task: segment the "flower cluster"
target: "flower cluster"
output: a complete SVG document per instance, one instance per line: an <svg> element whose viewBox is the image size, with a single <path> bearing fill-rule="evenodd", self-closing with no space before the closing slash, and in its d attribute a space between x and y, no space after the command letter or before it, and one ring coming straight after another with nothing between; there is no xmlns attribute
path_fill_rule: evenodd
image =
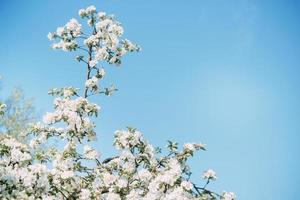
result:
<svg viewBox="0 0 300 200"><path fill-rule="evenodd" d="M203 174L203 179L212 180L216 180L217 179L216 172L211 169L206 170Z"/></svg>
<svg viewBox="0 0 300 200"><path fill-rule="evenodd" d="M138 51L140 48L136 45L127 39L123 39L121 38L124 32L122 25L115 19L113 15L108 15L103 12L97 12L95 6L89 6L88 8L79 10L79 15L82 19L86 19L88 26L93 27L90 36L82 31L82 25L74 18L69 21L65 26L57 28L56 32L50 33L48 35L49 40L59 40L51 46L55 49L62 49L66 51L73 51L79 49L84 49L89 52L89 56L87 60L84 60L92 67L96 66L100 61L105 61L111 64L121 64L121 57L125 55L127 52ZM85 58L79 55L78 59L82 60ZM80 43L84 43L81 46Z"/></svg>
<svg viewBox="0 0 300 200"><path fill-rule="evenodd" d="M105 73L104 69L99 66L101 61L111 64L120 65L122 57L129 52L139 51L140 47L133 43L128 39L122 38L124 31L121 23L117 21L113 15L109 15L103 12L97 12L95 6L90 6L85 9L79 9L79 15L83 20L87 20L87 24L91 29L90 33L83 32L82 28L83 26L74 18L69 21L65 26L57 28L56 32L50 32L48 35L48 39L56 41L52 44L53 49L62 49L65 51L71 51L82 50L88 55L80 55L76 56L76 61L87 63L88 77L85 84L85 93L84 97L88 97L88 91L91 91L93 95L97 93L103 93L109 96L116 90L114 86L107 87L101 90L99 86L99 81L104 77Z"/></svg>
<svg viewBox="0 0 300 200"><path fill-rule="evenodd" d="M132 127L125 130L116 131L113 144L118 153L110 158L102 159L100 154L90 143L96 136L94 119L98 116L100 108L97 104L91 103L88 99L89 95L100 93L109 95L115 90L114 86L101 90L99 82L105 75L104 68L96 68L97 62L119 63L120 57L129 51L135 51L139 48L127 40L119 40L123 33L123 27L113 17L97 11L94 5L79 11L81 18L86 19L92 30L90 37L83 33L82 26L76 19L72 19L63 27L59 27L56 32L48 35L49 39L57 39L61 40L52 47L70 51L84 48L79 45L78 39L83 38L83 42L87 49L82 49L88 53L87 61L83 55L77 59L84 62L87 67L87 74L82 97L79 93L80 89L69 87L59 89L55 88L49 91L49 94L55 96L54 103L54 111L45 114L42 121L31 125L31 130L28 136L31 140L29 144L22 144L12 137L5 135L0 136L0 199L49 200L73 199L88 200L162 200L213 200L217 199L228 200L237 199L232 192L225 192L221 195L207 189L208 181L216 179L216 173L212 170L205 171L203 177L206 182L203 188L191 181L191 170L187 163L188 159L197 151L206 149L203 144L189 143L180 148L176 142L169 141L167 147L167 155L163 154L161 148L155 148L147 141L143 137L142 133ZM0 113L5 108L4 104L0 104ZM52 145L58 142L60 145Z"/></svg>
<svg viewBox="0 0 300 200"><path fill-rule="evenodd" d="M53 49L62 49L65 51L69 51L76 50L77 47L78 49L78 45L76 41L76 38L81 36L82 35L81 28L82 26L76 19L72 18L65 26L61 27L58 27L55 33L49 33L47 37L51 40L58 38L61 40L57 43L53 44Z"/></svg>
<svg viewBox="0 0 300 200"><path fill-rule="evenodd" d="M79 97L74 98L75 95L77 95L77 90L73 88L65 88L61 89L52 89L49 93L53 95L59 95L61 96L54 99L54 112L47 112L43 117L43 124L39 123L33 124L31 132L35 135L35 138L30 141L30 146L34 148L46 142L49 138L53 137L57 137L71 141L75 140L80 141L84 139L90 140L94 140L96 136L95 129L94 131L95 125L90 118L91 116L97 117L99 112L100 108L97 104L91 103L85 98ZM66 127L62 127L60 126L66 123Z"/></svg>
<svg viewBox="0 0 300 200"><path fill-rule="evenodd" d="M203 187L199 187L190 181L190 174L189 167L186 162L187 158L191 156L184 148L181 151L168 147L169 153L165 156L159 154L152 145L147 142L139 131L129 128L129 130L116 131L114 145L119 151L118 156L106 159L101 162L98 160L99 156L98 152L89 145L84 145L82 154L76 150L77 143L74 141L67 143L62 152L54 152L55 156L46 163L52 167L48 168L46 164L38 163L33 164L33 159L27 146L22 144L11 138L2 138L1 143L1 155L3 159L1 161L1 170L8 172L0 180L3 184L1 189L3 198L21 198L30 199L27 193L31 194L30 198L37 199L40 197L43 199L69 199L67 198L88 200L93 199L114 199L118 200L125 199L139 200L162 199L172 200L177 199L203 199L212 200L218 198L226 200L231 200L235 199L235 194L228 192L224 192L221 196ZM93 168L83 164L84 159L94 161ZM204 172L204 177L211 177L216 174L211 170ZM48 154L52 154L49 150ZM15 190L14 194L11 190Z"/></svg>

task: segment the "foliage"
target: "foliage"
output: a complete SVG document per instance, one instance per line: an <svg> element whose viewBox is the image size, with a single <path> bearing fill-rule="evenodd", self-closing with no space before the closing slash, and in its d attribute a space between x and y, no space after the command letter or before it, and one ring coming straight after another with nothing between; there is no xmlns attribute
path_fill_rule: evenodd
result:
<svg viewBox="0 0 300 200"><path fill-rule="evenodd" d="M11 135L19 140L25 142L26 140L26 134L28 131L29 126L28 126L34 119L34 110L33 101L30 99L25 98L23 91L21 89L15 88L7 99L4 100L5 106L5 115L0 118L0 132ZM0 114L4 115L4 108L3 108Z"/></svg>

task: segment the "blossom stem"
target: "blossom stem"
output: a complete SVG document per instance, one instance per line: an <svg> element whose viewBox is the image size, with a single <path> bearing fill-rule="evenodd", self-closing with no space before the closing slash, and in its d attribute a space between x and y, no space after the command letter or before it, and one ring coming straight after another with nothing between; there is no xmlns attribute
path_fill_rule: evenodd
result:
<svg viewBox="0 0 300 200"><path fill-rule="evenodd" d="M93 60L92 59L92 47L89 47L89 48L88 52L89 56L87 64L87 69L86 80L89 80L90 79L91 67L89 64L89 61ZM84 98L87 98L88 96L88 89L89 89L86 85L85 87L84 94Z"/></svg>

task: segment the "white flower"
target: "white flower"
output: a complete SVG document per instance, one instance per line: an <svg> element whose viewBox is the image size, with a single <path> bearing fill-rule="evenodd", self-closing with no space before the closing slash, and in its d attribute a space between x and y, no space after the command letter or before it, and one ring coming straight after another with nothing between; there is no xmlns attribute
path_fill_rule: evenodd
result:
<svg viewBox="0 0 300 200"><path fill-rule="evenodd" d="M63 171L61 174L61 178L63 179L67 179L72 177L76 174L74 174L74 171L70 170L65 170L67 171Z"/></svg>
<svg viewBox="0 0 300 200"><path fill-rule="evenodd" d="M98 12L98 17L101 19L106 16L106 13L104 12Z"/></svg>
<svg viewBox="0 0 300 200"><path fill-rule="evenodd" d="M91 192L87 189L81 189L80 196L80 200L90 200L90 198Z"/></svg>
<svg viewBox="0 0 300 200"><path fill-rule="evenodd" d="M103 174L103 181L105 185L109 185L115 182L116 180L117 179L115 175L105 172Z"/></svg>
<svg viewBox="0 0 300 200"><path fill-rule="evenodd" d="M96 24L96 29L99 30L105 30L109 25L113 24L113 21L110 19L105 19L101 21Z"/></svg>
<svg viewBox="0 0 300 200"><path fill-rule="evenodd" d="M109 192L106 199L111 200L121 200L120 196L118 194L110 192L110 194Z"/></svg>
<svg viewBox="0 0 300 200"><path fill-rule="evenodd" d="M197 143L193 145L195 146L194 147L197 149L206 150L205 145L206 144Z"/></svg>
<svg viewBox="0 0 300 200"><path fill-rule="evenodd" d="M105 71L102 67L100 70L99 68L98 74L102 79L105 75Z"/></svg>
<svg viewBox="0 0 300 200"><path fill-rule="evenodd" d="M118 35L116 36L121 36L122 35L124 31L122 26L115 24L113 24L109 26L108 31L112 33Z"/></svg>
<svg viewBox="0 0 300 200"><path fill-rule="evenodd" d="M67 30L72 32L73 36L75 36L75 37L80 35L81 33L81 29L82 25L78 23L79 22L75 19L73 18L66 24L66 28Z"/></svg>
<svg viewBox="0 0 300 200"><path fill-rule="evenodd" d="M56 33L58 36L62 36L64 32L64 27L58 27L56 31Z"/></svg>
<svg viewBox="0 0 300 200"><path fill-rule="evenodd" d="M84 44L88 46L96 46L99 42L99 38L95 35L91 35L90 37L84 40Z"/></svg>
<svg viewBox="0 0 300 200"><path fill-rule="evenodd" d="M43 194L42 196L42 200L58 200L53 196L51 196Z"/></svg>
<svg viewBox="0 0 300 200"><path fill-rule="evenodd" d="M60 41L60 42L52 44L52 48L55 49L59 49L63 47L63 41Z"/></svg>
<svg viewBox="0 0 300 200"><path fill-rule="evenodd" d="M234 193L230 192L228 192L224 191L222 195L222 198L220 199L225 200L235 200L236 199L236 195Z"/></svg>
<svg viewBox="0 0 300 200"><path fill-rule="evenodd" d="M96 51L95 55L95 59L100 60L98 61L102 60L106 60L107 59L109 55L106 49L107 48L100 48Z"/></svg>
<svg viewBox="0 0 300 200"><path fill-rule="evenodd" d="M135 190L131 190L130 192L126 197L126 199L135 200L140 200L141 198L139 193Z"/></svg>
<svg viewBox="0 0 300 200"><path fill-rule="evenodd" d="M193 184L189 181L182 181L181 183L181 187L185 188L183 189L190 191L188 190L192 190L193 186Z"/></svg>
<svg viewBox="0 0 300 200"><path fill-rule="evenodd" d="M71 89L64 89L63 93L64 97L68 97L67 98L72 96L74 93Z"/></svg>
<svg viewBox="0 0 300 200"><path fill-rule="evenodd" d="M147 169L140 169L142 170L138 171L138 175L141 180L143 181L147 181L151 179L152 175Z"/></svg>
<svg viewBox="0 0 300 200"><path fill-rule="evenodd" d="M89 14L92 14L96 12L96 7L92 5L86 8L86 12Z"/></svg>
<svg viewBox="0 0 300 200"><path fill-rule="evenodd" d="M26 161L31 159L31 155L28 153L20 151L20 149L14 148L11 151L11 158L12 162L21 162Z"/></svg>
<svg viewBox="0 0 300 200"><path fill-rule="evenodd" d="M96 66L98 63L98 61L96 60L91 60L90 62L89 60L89 65L92 67Z"/></svg>
<svg viewBox="0 0 300 200"><path fill-rule="evenodd" d="M119 188L123 188L127 187L128 181L126 179L122 178L118 180L116 184Z"/></svg>
<svg viewBox="0 0 300 200"><path fill-rule="evenodd" d="M90 146L89 145L85 145L84 148L84 153L86 158L89 159L93 160L94 159L98 158L99 155L97 151Z"/></svg>
<svg viewBox="0 0 300 200"><path fill-rule="evenodd" d="M87 14L85 10L84 9L80 9L78 13L80 17L85 17Z"/></svg>
<svg viewBox="0 0 300 200"><path fill-rule="evenodd" d="M98 78L94 76L92 78L87 80L85 84L87 88L88 87L91 88L97 86L98 82Z"/></svg>
<svg viewBox="0 0 300 200"><path fill-rule="evenodd" d="M87 22L87 23L89 26L93 26L94 21L91 19L90 18Z"/></svg>
<svg viewBox="0 0 300 200"><path fill-rule="evenodd" d="M134 51L138 50L138 47L132 43L132 42L127 39L126 39L122 42L124 43L124 47L129 51Z"/></svg>
<svg viewBox="0 0 300 200"><path fill-rule="evenodd" d="M56 120L56 114L55 113L51 113L47 112L43 117L43 122L46 124L51 124L55 122Z"/></svg>
<svg viewBox="0 0 300 200"><path fill-rule="evenodd" d="M38 143L37 139L32 139L29 144L30 147L32 148L36 148L39 143Z"/></svg>
<svg viewBox="0 0 300 200"><path fill-rule="evenodd" d="M114 56L110 58L109 63L112 64L117 64L118 58L117 56Z"/></svg>
<svg viewBox="0 0 300 200"><path fill-rule="evenodd" d="M57 42L59 43L54 43L52 46L53 49L63 49L65 51L71 51L76 49L77 45L76 41L71 41L69 42L61 40L62 41Z"/></svg>
<svg viewBox="0 0 300 200"><path fill-rule="evenodd" d="M190 143L188 143L184 145L184 149L189 151L194 152L195 151L195 147L194 144Z"/></svg>
<svg viewBox="0 0 300 200"><path fill-rule="evenodd" d="M203 174L202 178L204 179L211 180L216 180L217 179L216 172L211 169L207 169L209 170L206 170Z"/></svg>
<svg viewBox="0 0 300 200"><path fill-rule="evenodd" d="M49 40L53 40L55 36L55 34L50 32L49 32L47 36Z"/></svg>

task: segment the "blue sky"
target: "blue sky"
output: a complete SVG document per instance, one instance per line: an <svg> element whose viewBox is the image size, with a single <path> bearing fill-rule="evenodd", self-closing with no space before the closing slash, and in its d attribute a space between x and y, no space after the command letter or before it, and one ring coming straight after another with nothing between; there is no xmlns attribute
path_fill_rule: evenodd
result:
<svg viewBox="0 0 300 200"><path fill-rule="evenodd" d="M4 78L1 96L5 97L14 86L22 87L27 97L34 97L38 115L51 110L52 98L46 94L50 87L74 86L79 87L83 85L84 67L74 61L73 56L64 52L51 50L46 35L76 15L78 10L94 3L99 10L114 13L125 28L125 36L142 46L142 52L130 55L125 59L122 67L108 67L105 84L114 83L120 90L112 97L99 97L92 99L101 105L102 113L97 122L98 140L95 145L101 150L104 156L110 156L113 131L130 126L136 127L142 131L147 139L157 146L164 146L167 139L176 140L182 144L193 141L206 143L208 152L202 152L192 159L191 165L194 172L193 179L198 181L203 170L210 168L216 169L219 179L209 187L219 191L225 190L234 191L241 200L262 199L266 200L299 199L300 169L299 147L300 137L300 52L300 12L300 2L291 0L286 1L206 0L163 0L154 0L150 1L130 0L75 1L67 0L32 1L0 0L0 73Z"/></svg>

